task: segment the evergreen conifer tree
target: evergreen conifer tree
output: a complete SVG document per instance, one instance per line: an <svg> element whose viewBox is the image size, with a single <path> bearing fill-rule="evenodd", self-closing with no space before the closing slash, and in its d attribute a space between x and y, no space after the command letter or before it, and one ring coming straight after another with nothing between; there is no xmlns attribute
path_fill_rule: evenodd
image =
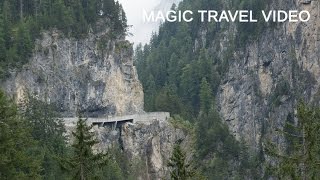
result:
<svg viewBox="0 0 320 180"><path fill-rule="evenodd" d="M91 130L92 126L87 125L87 119L79 118L76 126L76 130L72 133L74 138L74 142L72 144L73 149L74 147L74 152L73 156L70 160L69 163L71 167L71 171L73 172L73 179L83 180L99 178L99 172L107 163L107 155L103 153L94 153L92 147L98 143L94 136L94 134Z"/></svg>
<svg viewBox="0 0 320 180"><path fill-rule="evenodd" d="M171 169L171 174L170 172L171 178L173 180L186 180L191 178L194 176L194 172L190 169L190 163L189 165L186 161L186 154L181 148L180 144L178 144L174 146L174 148L173 153L171 157L168 165Z"/></svg>
<svg viewBox="0 0 320 180"><path fill-rule="evenodd" d="M27 121L30 122L32 129L31 133L34 139L38 141L38 148L42 153L43 157L42 164L42 169L41 174L44 179L64 179L64 175L65 175L62 171L60 164L60 159L66 158L68 149L66 142L65 133L66 131L62 120L58 118L58 114L52 106L44 102L42 102L31 97L29 97L26 106L24 115Z"/></svg>
<svg viewBox="0 0 320 180"><path fill-rule="evenodd" d="M299 104L297 111L298 123L296 124L293 122L288 122L283 130L278 130L286 139L288 143L287 151L281 152L277 150L275 144L269 143L266 149L267 153L279 160L279 164L278 168L273 169L276 175L281 179L300 179L304 180L309 179L317 179L320 175L320 110L319 108L309 107L304 104Z"/></svg>
<svg viewBox="0 0 320 180"><path fill-rule="evenodd" d="M212 106L213 97L212 95L212 91L210 87L210 85L207 81L206 78L203 78L201 82L200 89L200 109L202 113L208 114L210 109Z"/></svg>
<svg viewBox="0 0 320 180"><path fill-rule="evenodd" d="M0 63L4 63L4 62L6 58L6 50L5 39L5 35L4 31L3 24L4 23L2 15L0 13Z"/></svg>
<svg viewBox="0 0 320 180"><path fill-rule="evenodd" d="M0 91L0 179L40 179L40 161L39 152L36 151L36 141L32 138L28 124L28 122L21 118L21 117L18 113L16 106L11 102L10 102L2 91Z"/></svg>

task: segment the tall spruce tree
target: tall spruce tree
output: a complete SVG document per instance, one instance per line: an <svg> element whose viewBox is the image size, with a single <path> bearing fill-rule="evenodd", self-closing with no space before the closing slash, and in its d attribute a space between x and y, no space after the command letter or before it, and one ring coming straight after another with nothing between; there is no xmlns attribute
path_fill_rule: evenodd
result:
<svg viewBox="0 0 320 180"><path fill-rule="evenodd" d="M203 78L201 82L200 89L200 109L202 113L208 114L212 105L213 100L212 89L211 91L210 85L207 81L206 78Z"/></svg>
<svg viewBox="0 0 320 180"><path fill-rule="evenodd" d="M92 127L87 125L87 119L79 118L76 126L76 130L72 133L75 141L71 144L74 149L74 153L72 158L70 159L69 164L71 167L70 171L72 172L74 179L82 180L93 179L102 179L100 172L107 163L107 155L103 153L94 153L92 147L98 143L94 136L94 133L91 131Z"/></svg>
<svg viewBox="0 0 320 180"><path fill-rule="evenodd" d="M64 179L65 175L62 171L60 164L60 159L66 158L68 149L67 147L65 135L66 130L62 121L59 117L58 119L58 114L53 106L41 101L35 99L30 96L26 105L24 116L31 125L32 130L31 132L34 139L38 141L38 148L42 153L43 157L42 162L42 169L41 174L44 179Z"/></svg>
<svg viewBox="0 0 320 180"><path fill-rule="evenodd" d="M4 62L6 59L6 52L5 37L4 29L3 25L4 21L3 22L3 17L0 13L0 63L4 63Z"/></svg>
<svg viewBox="0 0 320 180"><path fill-rule="evenodd" d="M309 107L304 104L300 104L297 109L298 122L287 122L285 126L284 130L277 130L286 138L288 146L284 152L276 150L276 144L269 143L266 149L267 153L276 158L279 162L278 167L272 169L275 175L280 179L300 179L304 180L311 179L317 179L320 175L320 110L319 108Z"/></svg>
<svg viewBox="0 0 320 180"><path fill-rule="evenodd" d="M17 40L15 41L15 45L17 50L17 54L21 63L26 63L28 59L31 55L33 47L33 42L32 42L27 24L21 23L21 24L18 29L17 36Z"/></svg>
<svg viewBox="0 0 320 180"><path fill-rule="evenodd" d="M21 117L18 113L16 106L12 102L8 100L4 93L0 90L0 179L40 179L40 168L41 170L39 153L36 149L36 142L32 137L30 132L30 128L28 122Z"/></svg>
<svg viewBox="0 0 320 180"><path fill-rule="evenodd" d="M168 165L171 169L170 175L172 180L185 180L190 179L194 176L194 172L192 170L190 166L191 165L186 162L186 154L181 148L180 144L176 144L174 147L173 153L169 161L169 163Z"/></svg>

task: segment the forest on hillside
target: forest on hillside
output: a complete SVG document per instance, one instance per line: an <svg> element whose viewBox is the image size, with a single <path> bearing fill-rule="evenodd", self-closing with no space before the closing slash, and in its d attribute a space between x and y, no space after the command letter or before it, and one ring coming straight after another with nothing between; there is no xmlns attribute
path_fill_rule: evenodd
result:
<svg viewBox="0 0 320 180"><path fill-rule="evenodd" d="M14 103L1 91L0 98L0 179L8 180L15 179L75 179L99 179L110 180L135 179L136 174L142 171L138 166L130 166L131 162L121 152L118 146L102 152L94 152L94 147L98 142L92 129L92 126L88 126L85 118L79 118L75 129L71 135L73 140L70 143L70 137L66 137L66 131L65 126L55 107L30 97L23 107L19 107Z"/></svg>
<svg viewBox="0 0 320 180"><path fill-rule="evenodd" d="M221 80L227 71L228 67L228 63L233 51L243 48L246 42L253 40L268 26L272 26L272 24L260 23L245 24L241 23L236 24L239 31L235 36L230 38L228 50L220 59L214 52L213 46L217 37L224 35L223 33L228 29L231 24L200 22L200 18L194 18L195 20L189 23L183 22L164 23L160 26L158 34L153 34L149 44L143 45L141 44L137 46L135 56L136 64L138 69L139 77L143 84L146 98L145 103L145 107L147 111L160 110L169 111L175 114L179 114L188 113L184 116L191 119L197 117L201 109L201 95L200 91L203 86L209 85L208 94L213 94L216 92ZM208 1L204 0L197 1L182 1L179 6L173 5L172 10L181 10L214 9L218 10L224 7L223 3L219 0ZM234 9L249 9L262 10L267 8L268 1L262 1L239 0L231 2L230 6ZM200 38L199 32L206 31L205 44L194 47L194 41ZM206 100L211 98L204 97Z"/></svg>
<svg viewBox="0 0 320 180"><path fill-rule="evenodd" d="M309 178L314 177L320 172L312 168L318 168L316 161L310 163L310 172L306 172L297 165L303 163L304 155L299 154L303 145L298 142L304 138L302 130L305 123L319 127L318 115L313 116L311 112L318 114L317 108L311 110L303 105L296 105L308 112L300 117L301 123L298 128L291 120L286 127L282 135L287 135L286 140L291 143L286 147L289 155L292 155L292 162L285 155L281 156L275 152L274 144L270 144L268 139L261 140L257 151L253 152L243 141L236 141L221 117L216 106L215 98L221 84L225 79L234 52L241 51L249 44L257 40L261 34L270 29L278 27L276 23L216 23L200 22L197 16L193 22L166 22L160 25L159 32L154 34L148 44L138 45L135 51L135 63L138 70L139 78L142 82L145 94L145 111L167 111L175 115L176 119L191 125L194 129L196 151L195 156L195 165L208 179L230 179L235 177L241 179L257 179L275 176L281 179L288 177L293 179L300 178L304 175ZM211 9L220 10L227 7L233 10L242 9L249 9L255 11L268 10L272 1L235 0L237 1L203 0L194 1L186 0L181 2L179 6L173 5L171 9L178 11L205 9ZM290 85L286 82L282 82L276 89L269 100L272 107L279 107L281 95L295 94L298 98L302 96L299 92L295 93L290 91ZM315 147L319 147L319 130L311 129L309 138L315 138L309 148L312 158L319 159L320 153ZM269 162L265 158L269 153L278 160L284 163L278 168L271 168ZM226 40L225 49L221 51L219 44ZM236 32L232 34L233 28L237 28ZM295 140L291 135L300 137ZM309 118L308 122L304 122L304 118ZM266 169L262 178L262 169ZM258 94L259 90L253 90Z"/></svg>
<svg viewBox="0 0 320 180"><path fill-rule="evenodd" d="M209 23L201 23L195 20L200 19L194 17L195 21L189 23L183 22L165 23L160 26L158 34L154 34L151 39L149 44L143 45L138 45L135 51L135 61L145 94L145 110L150 111L167 111L175 115L175 118L187 123L195 125L193 131L196 137L195 144L196 153L194 166L207 177L210 179L219 179L235 177L240 179L250 177L255 179L259 178L260 166L263 160L262 152L253 155L249 153L245 143L237 141L223 122L215 106L215 102L214 98L220 83L228 68L228 61L233 50L239 47L249 40L253 40L264 28L264 24L256 24L249 27L242 24L236 24L240 30L239 34L231 40L229 51L224 54L222 60L212 52L212 44L217 37L221 36L226 29L227 24ZM222 9L223 5L222 1L216 0L213 1L202 0L198 1L182 1L179 6L173 5L172 10ZM243 0L245 1L240 0L231 2L233 9L245 9L249 7L253 7L257 9L264 9L267 2ZM199 33L202 29L207 31L205 38L206 42L201 48L195 49L193 42L199 38Z"/></svg>
<svg viewBox="0 0 320 180"><path fill-rule="evenodd" d="M32 55L34 47L35 40L41 38L41 32L56 29L62 31L65 37L80 38L85 37L89 31L95 32L96 22L102 19L108 18L110 22L105 22L105 28L112 27L113 36L115 37L126 33L127 29L127 22L126 15L121 5L118 1L110 0L32 0L25 1L23 0L0 0L0 79L4 79L10 75L10 71L16 70L22 67Z"/></svg>
<svg viewBox="0 0 320 180"><path fill-rule="evenodd" d="M287 144L283 152L279 152L277 145L267 139L259 144L259 149L254 151L241 139L236 139L220 115L215 98L221 84L228 70L233 52L245 48L247 44L257 39L266 29L275 28L276 24L246 24L202 23L195 21L191 23L163 23L147 45L137 45L134 59L144 91L146 111L168 111L174 116L169 122L176 128L180 128L190 136L192 149L183 149L178 141L173 148L172 156L164 166L168 167L171 180L194 179L270 179L317 179L320 175L320 108L301 102L297 104L296 122L289 118L282 129L276 129L277 133L281 134ZM66 136L66 130L56 107L38 100L31 96L21 104L17 104L0 90L0 179L82 179L104 179L108 180L137 179L137 177L145 177L145 162L132 162L124 154L121 145L108 149L104 152L94 152L94 146L98 143L90 126L86 125L86 119L80 117L71 135L72 142ZM105 26L113 33L113 37L125 36L128 28L126 16L121 4L113 0L0 0L0 79L2 80L10 76L11 71L18 71L32 56L36 39L41 39L42 31L59 30L65 37L79 39L86 37L90 31L96 32L95 24L104 19ZM226 2L219 0L184 0L178 6L173 5L172 10L221 9L227 4L234 9L268 9L270 1L237 0ZM269 98L276 109L281 102L279 94L290 95L289 83L283 83L275 89L275 94ZM227 37L228 49L218 56L216 46L220 37ZM224 34L234 28L238 29L236 33Z"/></svg>
<svg viewBox="0 0 320 180"><path fill-rule="evenodd" d="M111 149L107 152L93 153L93 146L98 143L91 131L91 127L87 126L84 119L79 119L77 127L72 136L76 139L73 144L69 144L63 122L55 106L37 100L30 96L22 106L15 103L1 91L0 98L0 179L126 179L134 175L128 173L134 170L128 166L129 162L122 154L117 153L119 149ZM125 35L127 30L127 24L126 15L120 3L112 0L0 0L0 81L4 80L10 76L12 71L18 71L27 63L34 52L35 41L41 38L41 33L45 31L59 30L64 37L79 39L86 37L90 31L96 33L96 23L101 20L105 28L110 28L114 38Z"/></svg>

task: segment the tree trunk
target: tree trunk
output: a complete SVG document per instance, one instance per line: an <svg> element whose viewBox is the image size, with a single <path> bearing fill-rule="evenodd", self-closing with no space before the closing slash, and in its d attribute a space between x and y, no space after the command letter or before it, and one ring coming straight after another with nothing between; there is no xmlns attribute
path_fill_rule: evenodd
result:
<svg viewBox="0 0 320 180"><path fill-rule="evenodd" d="M20 0L20 19L22 22L23 18L23 0Z"/></svg>
<svg viewBox="0 0 320 180"><path fill-rule="evenodd" d="M80 178L81 180L85 180L84 173L83 165L81 163L80 168Z"/></svg>
<svg viewBox="0 0 320 180"><path fill-rule="evenodd" d="M303 162L302 166L303 170L302 171L303 175L301 176L303 176L303 180L307 180L306 177L306 159L307 161L306 152L306 141L305 137L306 139L305 132L305 128L303 125L303 136L302 134L303 138Z"/></svg>

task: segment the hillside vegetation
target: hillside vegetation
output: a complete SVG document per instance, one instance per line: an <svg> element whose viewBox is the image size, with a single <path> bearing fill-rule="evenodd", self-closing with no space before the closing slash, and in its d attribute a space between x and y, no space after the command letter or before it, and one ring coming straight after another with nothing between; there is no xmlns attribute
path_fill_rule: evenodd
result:
<svg viewBox="0 0 320 180"><path fill-rule="evenodd" d="M150 111L167 111L180 116L194 125L196 137L196 162L194 166L199 168L201 172L210 179L230 179L234 178L245 179L260 179L267 163L265 159L266 153L262 143L268 139L261 140L258 148L252 153L252 147L248 147L242 139L236 140L220 115L216 106L215 98L221 89L221 84L227 83L226 74L234 57L235 52L240 52L245 49L248 44L254 42L267 30L275 28L276 24L259 21L259 23L230 23L200 22L200 17L195 17L191 23L181 22L166 22L161 25L158 33L153 35L149 43L145 45L140 44L136 49L135 60L145 93L145 110ZM200 0L196 1L186 0L177 5L173 5L171 10L187 10L212 9L216 10L229 9L235 10L248 9L255 11L267 10L272 1L262 1L240 0L235 1L207 0ZM274 92L287 94L290 89L287 83L280 83ZM292 171L298 170L297 162L291 162L293 166L286 167ZM266 173L266 178L277 170L273 169L270 174ZM257 94L260 90L254 89ZM238 87L234 87L236 92Z"/></svg>
<svg viewBox="0 0 320 180"><path fill-rule="evenodd" d="M66 37L80 38L85 37L89 31L95 31L95 25L99 19L109 19L109 24L105 24L105 28L111 28L115 36L125 33L127 29L127 22L125 13L122 8L121 4L112 0L30 0L26 1L22 0L0 0L0 78L2 79L10 75L9 71L18 69L27 62L33 52L34 47L34 43L37 38L41 38L41 32L46 30L57 29L63 32Z"/></svg>

